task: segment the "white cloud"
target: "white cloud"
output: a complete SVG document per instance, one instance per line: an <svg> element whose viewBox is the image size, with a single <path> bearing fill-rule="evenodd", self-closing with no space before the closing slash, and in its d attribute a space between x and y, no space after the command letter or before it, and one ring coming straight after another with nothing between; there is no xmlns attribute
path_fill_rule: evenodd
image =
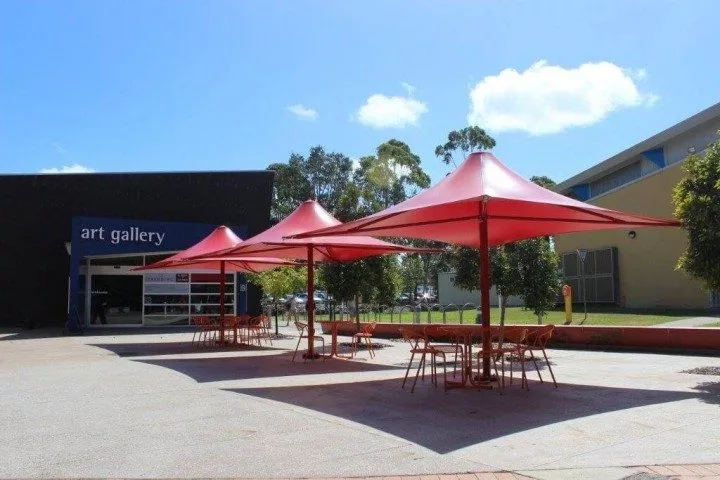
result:
<svg viewBox="0 0 720 480"><path fill-rule="evenodd" d="M425 103L413 98L397 96L390 97L380 94L373 94L367 99L366 103L357 110L356 117L361 124L379 129L386 128L403 128L413 125L417 125L420 116L429 111Z"/></svg>
<svg viewBox="0 0 720 480"><path fill-rule="evenodd" d="M412 85L406 82L401 82L402 87L405 89L408 95L408 96L412 97L416 89L415 86Z"/></svg>
<svg viewBox="0 0 720 480"><path fill-rule="evenodd" d="M292 113L298 118L304 120L316 120L318 117L318 112L311 108L306 107L301 104L296 104L288 107L288 111Z"/></svg>
<svg viewBox="0 0 720 480"><path fill-rule="evenodd" d="M39 173L48 174L55 174L78 173L91 173L96 170L77 164L63 166L58 168L56 167L41 169Z"/></svg>
<svg viewBox="0 0 720 480"><path fill-rule="evenodd" d="M576 68L566 69L562 67L549 65L542 59L523 72L507 68L496 75L485 77L470 90L471 104L467 122L472 125L477 125L494 132L515 131L524 131L534 135L558 133L570 128L591 125L601 120L613 111L624 108L654 105L658 98L655 94L640 93L635 81L644 79L648 73L643 69L631 70L622 68L609 62L585 63Z"/></svg>

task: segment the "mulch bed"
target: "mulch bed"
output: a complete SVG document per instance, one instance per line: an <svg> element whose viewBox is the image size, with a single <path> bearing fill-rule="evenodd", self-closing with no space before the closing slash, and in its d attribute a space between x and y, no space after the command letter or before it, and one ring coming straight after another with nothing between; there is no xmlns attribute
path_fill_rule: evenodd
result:
<svg viewBox="0 0 720 480"><path fill-rule="evenodd" d="M707 367L700 367L682 371L680 373L694 374L701 375L711 375L720 376L720 366L709 366Z"/></svg>

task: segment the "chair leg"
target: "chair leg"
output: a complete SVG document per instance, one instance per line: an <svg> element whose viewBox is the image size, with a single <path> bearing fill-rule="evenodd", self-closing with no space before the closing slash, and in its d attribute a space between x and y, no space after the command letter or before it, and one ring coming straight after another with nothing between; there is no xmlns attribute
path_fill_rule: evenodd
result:
<svg viewBox="0 0 720 480"><path fill-rule="evenodd" d="M558 388L558 386L552 369L548 358L546 353L544 349L542 349L542 352L544 356L546 361L546 365L547 365L553 381L555 388Z"/></svg>
<svg viewBox="0 0 720 480"><path fill-rule="evenodd" d="M291 361L294 362L295 360L296 355L301 341L302 340L302 336L301 335L298 339L294 353Z"/></svg>
<svg viewBox="0 0 720 480"><path fill-rule="evenodd" d="M411 357L409 361L408 366L406 370L406 372L401 388L405 389L404 388L409 372L411 366L414 358L415 354L416 353L412 352Z"/></svg>
<svg viewBox="0 0 720 480"><path fill-rule="evenodd" d="M533 350L530 350L531 358L534 364L539 377L541 383L544 383L537 363L534 354Z"/></svg>
<svg viewBox="0 0 720 480"><path fill-rule="evenodd" d="M412 388L411 389L411 393L414 393L414 389L416 385L417 381L420 372L421 366L424 372L426 354L427 353L423 352L416 373Z"/></svg>

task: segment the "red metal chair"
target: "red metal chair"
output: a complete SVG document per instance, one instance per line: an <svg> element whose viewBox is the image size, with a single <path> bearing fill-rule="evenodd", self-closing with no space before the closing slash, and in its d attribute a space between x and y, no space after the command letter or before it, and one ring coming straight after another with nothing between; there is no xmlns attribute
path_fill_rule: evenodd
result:
<svg viewBox="0 0 720 480"><path fill-rule="evenodd" d="M375 355L372 340L373 333L377 325L377 322L373 322L369 324L367 324L363 327L360 332L355 333L352 338L351 345L351 357L352 359L357 352L358 343L364 343L366 346L369 353L370 358L374 358Z"/></svg>
<svg viewBox="0 0 720 480"><path fill-rule="evenodd" d="M443 360L444 384L445 389L447 389L447 372L445 364L445 353L431 346L428 335L423 331L422 333L410 327L400 329L403 339L407 341L410 345L410 351L411 355L401 387L404 389L415 355L419 355L420 358L411 390L413 394L421 369L424 375L427 356L430 356L431 380L433 384L437 388L437 364L436 357L440 356Z"/></svg>
<svg viewBox="0 0 720 480"><path fill-rule="evenodd" d="M298 331L299 335L298 341L296 345L294 353L291 361L295 362L294 361L300 345L301 341L310 337L306 334L307 324L302 323L296 320L294 323ZM322 349L325 350L324 338L321 336L315 335L313 340L319 341L322 345ZM326 355L322 355L323 361L326 359ZM307 359L305 357L305 362Z"/></svg>
<svg viewBox="0 0 720 480"><path fill-rule="evenodd" d="M528 334L526 340L520 347L523 360L525 357L525 353L530 352L530 359L533 361L541 383L544 383L534 353L536 351L542 352L546 362L547 367L551 375L555 388L558 387L552 368L545 350L546 347L553 334L555 326L553 325L545 325Z"/></svg>

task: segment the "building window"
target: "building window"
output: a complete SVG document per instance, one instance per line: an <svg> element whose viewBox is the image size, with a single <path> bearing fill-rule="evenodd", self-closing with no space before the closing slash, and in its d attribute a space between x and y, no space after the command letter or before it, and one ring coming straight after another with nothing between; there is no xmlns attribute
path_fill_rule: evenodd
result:
<svg viewBox="0 0 720 480"><path fill-rule="evenodd" d="M588 303L617 303L618 295L618 289L617 248L612 247L603 249L588 251L584 263L584 270L581 271L581 261L576 251L562 253L562 273L566 283L572 287L572 302L583 302L583 292Z"/></svg>
<svg viewBox="0 0 720 480"><path fill-rule="evenodd" d="M642 176L642 162L639 161L622 168L594 182L590 183L590 197L594 197L612 190L639 178Z"/></svg>

